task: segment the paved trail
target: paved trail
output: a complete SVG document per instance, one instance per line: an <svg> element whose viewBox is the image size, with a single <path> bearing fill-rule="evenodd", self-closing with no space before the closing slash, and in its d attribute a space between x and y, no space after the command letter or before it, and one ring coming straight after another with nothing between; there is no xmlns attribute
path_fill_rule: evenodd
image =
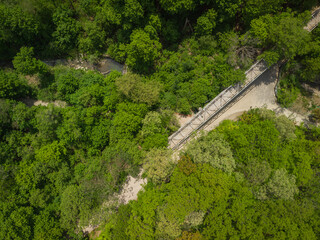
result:
<svg viewBox="0 0 320 240"><path fill-rule="evenodd" d="M275 94L275 88L277 83L278 77L279 67L276 65L268 70L255 81L250 89L242 95L238 101L236 98L234 105L230 107L227 111L214 121L208 124L203 130L209 131L213 129L220 124L222 120L229 119L234 120L244 112L249 110L252 108L260 108L265 107L276 112L276 113L285 115L295 120L296 125L308 120L303 116L292 112L287 109L281 107L277 102Z"/></svg>
<svg viewBox="0 0 320 240"><path fill-rule="evenodd" d="M246 73L246 81L243 86L239 85L231 86L224 90L215 98L211 101L201 110L190 119L190 121L185 124L177 131L169 137L169 148L174 149L178 149L189 140L190 137L199 130L211 130L223 120L229 118L234 118L250 108L260 108L264 106L277 112L292 118L299 124L307 120L302 116L298 114L290 112L290 110L281 108L276 101L275 90L279 68L277 64L269 68L268 67L265 61L260 60L251 67ZM313 11L311 21L303 28L310 32L320 23L320 8L318 7Z"/></svg>

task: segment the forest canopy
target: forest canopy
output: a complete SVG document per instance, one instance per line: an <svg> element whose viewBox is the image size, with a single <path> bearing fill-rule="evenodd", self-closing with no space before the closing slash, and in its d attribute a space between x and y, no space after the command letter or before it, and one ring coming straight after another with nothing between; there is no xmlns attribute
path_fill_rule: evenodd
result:
<svg viewBox="0 0 320 240"><path fill-rule="evenodd" d="M100 239L225 239L235 238L244 239L302 239L306 238L317 239L319 235L318 227L319 217L318 185L319 155L320 144L319 139L319 128L309 129L301 127L296 127L292 121L283 116L277 117L272 111L264 109L254 109L243 114L237 122L227 120L221 123L215 130L203 135L189 143L181 153L178 162L174 168L162 168L164 160L153 158L161 164L150 169L145 167L149 181L144 191L138 195L138 199L120 207L117 212L107 223ZM154 168L168 175L160 183L158 178L154 178ZM173 164L173 160L167 156L167 162Z"/></svg>
<svg viewBox="0 0 320 240"><path fill-rule="evenodd" d="M319 127L297 126L290 120L265 109L254 109L244 113L238 121L225 121L213 131L202 134L177 155L168 149L168 137L180 127L176 116L193 114L227 87L245 81L245 72L256 60L263 58L271 65L283 59L277 99L284 108L291 105L300 93L302 83L319 84L320 68L319 27L310 33L303 28L310 19L313 8L318 5L318 1L286 0L231 0L163 0L157 1L135 0L0 0L0 239L95 239L98 231L101 239L319 239L319 195L320 134ZM121 191L128 176L137 176L142 169L148 182L135 201L120 205L115 197ZM125 66L123 71L100 72L79 67L75 68L61 65L51 66L48 60L78 59L98 67L104 58L110 58ZM320 120L319 106L312 106L314 110L310 119L315 122ZM90 235L87 227L99 229Z"/></svg>

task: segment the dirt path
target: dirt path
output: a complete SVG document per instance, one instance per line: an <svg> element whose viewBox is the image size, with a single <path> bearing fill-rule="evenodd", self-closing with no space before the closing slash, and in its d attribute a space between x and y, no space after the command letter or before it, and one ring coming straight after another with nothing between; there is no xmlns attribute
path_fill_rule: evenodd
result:
<svg viewBox="0 0 320 240"><path fill-rule="evenodd" d="M46 102L39 100L27 98L26 99L22 99L21 101L26 104L26 105L30 107L35 106L48 106L48 104L52 104L57 107L60 107L65 108L67 105L67 103L63 101L59 100L56 100L52 102Z"/></svg>
<svg viewBox="0 0 320 240"><path fill-rule="evenodd" d="M188 115L184 115L177 113L175 113L175 115L178 121L180 126L182 126L188 122L194 117L194 113L192 111L192 114Z"/></svg>
<svg viewBox="0 0 320 240"><path fill-rule="evenodd" d="M147 179L143 178L142 177L143 169L138 176L137 178L133 178L132 176L128 176L126 183L123 186L123 188L119 196L119 203L127 204L130 200L137 200L137 196L139 191L143 189L143 184L144 186L147 182Z"/></svg>
<svg viewBox="0 0 320 240"><path fill-rule="evenodd" d="M139 174L136 178L135 178L131 176L128 176L125 183L123 184L122 189L120 193L115 193L111 196L102 204L102 208L107 208L114 209L109 212L110 216L114 211L115 208L117 208L122 204L127 204L132 200L137 200L138 196L137 196L140 191L143 190L144 185L148 182L146 178L142 178L143 171L142 168ZM82 232L89 234L95 231L93 234L97 237L98 237L101 232L101 230L96 230L99 228L100 224L90 224L82 227Z"/></svg>

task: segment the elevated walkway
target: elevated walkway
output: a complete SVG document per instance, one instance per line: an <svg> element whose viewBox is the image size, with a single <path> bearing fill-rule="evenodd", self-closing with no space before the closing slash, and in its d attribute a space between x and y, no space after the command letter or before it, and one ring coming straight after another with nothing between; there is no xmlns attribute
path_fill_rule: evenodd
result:
<svg viewBox="0 0 320 240"><path fill-rule="evenodd" d="M312 17L310 21L309 20L308 24L303 28L310 32L315 28L317 27L320 21L320 7L316 8L312 13Z"/></svg>
<svg viewBox="0 0 320 240"><path fill-rule="evenodd" d="M238 84L229 87L223 91L211 101L202 109L188 122L184 125L177 131L170 136L168 144L170 149L178 149L191 137L193 133L199 130L204 129L208 130L207 126L211 124L217 119L231 107L241 98L251 90L255 86L254 82L269 69L265 61L262 59L254 64L246 73L246 79L244 84ZM312 18L304 28L305 29L310 32L319 24L320 20L320 8L317 8L312 14Z"/></svg>
<svg viewBox="0 0 320 240"><path fill-rule="evenodd" d="M215 117L219 115L227 105L241 94L246 91L247 88L251 86L252 83L268 69L266 62L264 60L260 60L251 67L246 73L246 79L243 85L238 84L229 87L223 91L211 101L200 111L188 122L177 131L169 137L169 147L172 149L177 149L181 145L191 136L192 132L202 129L205 125Z"/></svg>

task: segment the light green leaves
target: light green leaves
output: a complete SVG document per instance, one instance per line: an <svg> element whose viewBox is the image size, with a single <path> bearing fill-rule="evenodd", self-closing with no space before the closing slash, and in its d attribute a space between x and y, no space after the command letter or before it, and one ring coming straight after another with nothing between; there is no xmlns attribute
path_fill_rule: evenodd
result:
<svg viewBox="0 0 320 240"><path fill-rule="evenodd" d="M194 162L201 163L208 163L215 168L220 169L228 173L234 172L235 165L235 161L233 158L231 149L229 145L223 138L223 136L216 132L212 132L206 136L203 135L190 143L187 148L186 153L190 155L194 160Z"/></svg>
<svg viewBox="0 0 320 240"><path fill-rule="evenodd" d="M136 74L129 73L117 78L115 83L119 91L134 102L139 103L145 103L150 106L154 104L158 101L160 92L160 86L158 83L151 81L144 81L144 79L140 76Z"/></svg>
<svg viewBox="0 0 320 240"><path fill-rule="evenodd" d="M266 15L252 21L251 26L253 35L257 37L262 41L263 45L271 47L275 46L280 55L285 58L290 59L294 58L297 54L301 54L306 53L308 45L310 41L310 36L307 31L303 29L304 21L290 13L283 13L275 16L270 15Z"/></svg>
<svg viewBox="0 0 320 240"><path fill-rule="evenodd" d="M153 183L158 184L159 184L169 179L170 174L171 174L174 167L174 165L172 157L172 153L170 150L166 149L151 149L146 155L144 160L143 169L145 170L147 175L149 179L151 179Z"/></svg>

